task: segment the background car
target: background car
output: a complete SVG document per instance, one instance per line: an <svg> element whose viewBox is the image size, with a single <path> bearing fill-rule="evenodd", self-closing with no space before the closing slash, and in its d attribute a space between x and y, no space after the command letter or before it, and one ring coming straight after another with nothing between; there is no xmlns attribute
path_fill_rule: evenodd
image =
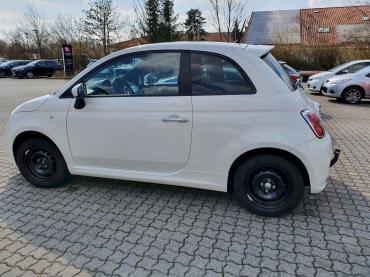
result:
<svg viewBox="0 0 370 277"><path fill-rule="evenodd" d="M11 70L15 67L19 66L24 65L30 62L29 60L13 60L5 62L0 65L0 77L2 77L11 76L12 74Z"/></svg>
<svg viewBox="0 0 370 277"><path fill-rule="evenodd" d="M341 75L351 73L355 73L360 70L368 66L370 66L370 60L356 60L358 61L353 61L339 66L332 69L328 71L321 72L317 74L313 75L308 79L308 83L307 85L309 90L313 92L322 92L322 87L324 84L328 79L337 75Z"/></svg>
<svg viewBox="0 0 370 277"><path fill-rule="evenodd" d="M354 104L360 102L364 98L370 98L370 66L369 66L355 73L338 76L329 79L323 86L323 93L325 96L339 98L350 104Z"/></svg>
<svg viewBox="0 0 370 277"><path fill-rule="evenodd" d="M50 77L56 72L54 71L60 70L60 63L55 61L56 60L36 60L22 66L14 67L12 70L12 75L15 77L23 77L32 78L36 76L45 76Z"/></svg>
<svg viewBox="0 0 370 277"><path fill-rule="evenodd" d="M4 58L0 58L0 65L7 61L8 61L8 60Z"/></svg>
<svg viewBox="0 0 370 277"><path fill-rule="evenodd" d="M292 81L293 82L295 82L298 86L303 87L302 82L302 76L300 72L300 71L297 70L288 65L286 62L280 61L279 62L287 73Z"/></svg>

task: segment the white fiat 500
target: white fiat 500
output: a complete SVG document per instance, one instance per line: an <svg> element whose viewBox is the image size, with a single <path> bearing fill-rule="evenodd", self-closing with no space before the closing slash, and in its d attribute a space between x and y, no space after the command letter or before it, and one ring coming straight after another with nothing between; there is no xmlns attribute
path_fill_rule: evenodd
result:
<svg viewBox="0 0 370 277"><path fill-rule="evenodd" d="M332 159L332 146L330 137L323 127L316 107L300 89L294 87L284 70L270 53L272 46L250 46L243 44L196 42L179 42L148 45L118 51L94 63L56 92L22 104L13 111L7 127L8 149L23 176L32 184L39 187L53 187L63 184L70 174L123 179L175 185L233 193L253 212L268 216L281 215L295 208L302 198L306 186L312 194L324 190L330 165L334 163L339 155L337 151Z"/></svg>

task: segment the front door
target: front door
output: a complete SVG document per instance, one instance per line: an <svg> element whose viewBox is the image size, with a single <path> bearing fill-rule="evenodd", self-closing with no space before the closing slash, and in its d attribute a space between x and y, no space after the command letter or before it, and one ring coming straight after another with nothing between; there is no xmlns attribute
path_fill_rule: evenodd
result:
<svg viewBox="0 0 370 277"><path fill-rule="evenodd" d="M178 171L186 165L190 149L192 122L192 111L191 96L185 96L180 80L181 52L148 52L126 56L114 60L98 68L84 80L87 92L85 100L86 104L83 109L75 109L72 102L67 119L68 136L72 155L77 165L82 166L168 173Z"/></svg>

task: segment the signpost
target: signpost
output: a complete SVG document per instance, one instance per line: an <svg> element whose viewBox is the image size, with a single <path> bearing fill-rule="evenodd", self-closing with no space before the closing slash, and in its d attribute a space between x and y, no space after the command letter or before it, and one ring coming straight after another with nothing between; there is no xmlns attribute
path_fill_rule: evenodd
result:
<svg viewBox="0 0 370 277"><path fill-rule="evenodd" d="M62 45L63 59L64 73L65 77L70 76L72 76L74 72L73 55L72 49L72 45Z"/></svg>

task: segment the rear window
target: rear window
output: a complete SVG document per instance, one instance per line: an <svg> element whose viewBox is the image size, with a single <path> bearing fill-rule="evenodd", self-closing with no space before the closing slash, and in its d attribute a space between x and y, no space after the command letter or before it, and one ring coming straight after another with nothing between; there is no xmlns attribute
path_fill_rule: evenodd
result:
<svg viewBox="0 0 370 277"><path fill-rule="evenodd" d="M280 64L274 57L272 54L267 54L263 59L269 66L269 67L273 69L273 70L287 86L291 91L294 91L296 89L292 83L288 74L287 73Z"/></svg>

